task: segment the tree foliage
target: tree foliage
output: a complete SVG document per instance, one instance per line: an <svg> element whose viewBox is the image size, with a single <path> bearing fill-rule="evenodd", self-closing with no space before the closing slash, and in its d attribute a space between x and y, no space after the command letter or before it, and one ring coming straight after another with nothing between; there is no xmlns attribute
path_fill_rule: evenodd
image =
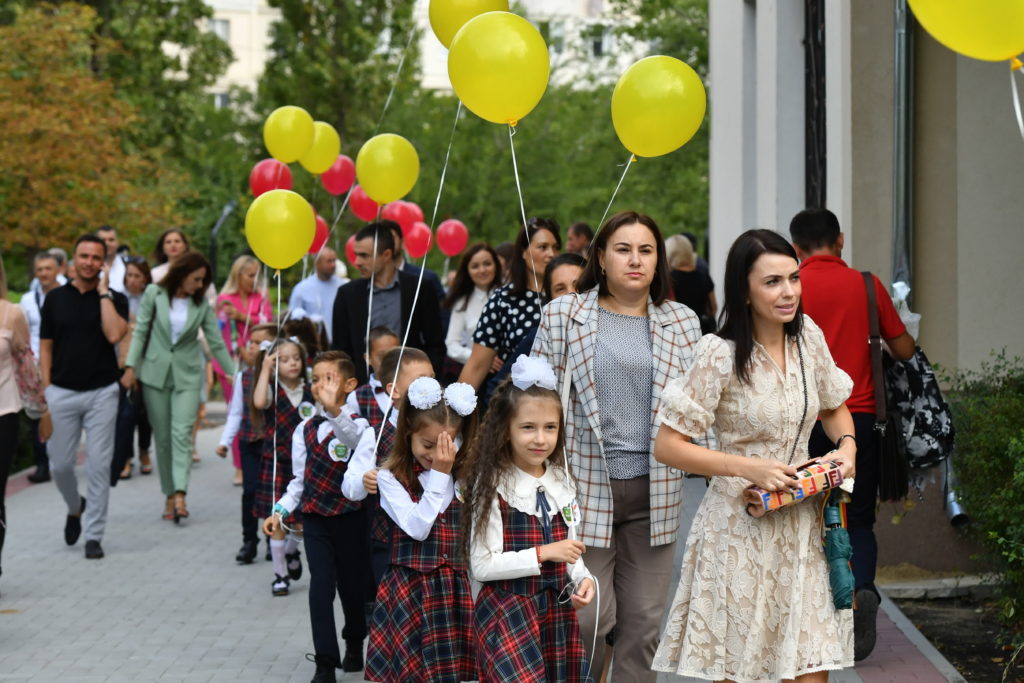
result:
<svg viewBox="0 0 1024 683"><path fill-rule="evenodd" d="M153 230L181 219L175 212L174 198L180 189L181 177L161 165L159 155L126 151L125 141L139 121L137 109L116 97L112 82L97 76L90 67L93 57L112 48L109 42L95 39L96 13L77 4L35 7L21 12L14 23L0 27L0 85L0 164L0 205L4 217L3 246L41 247L67 243L84 230L105 223L124 225L128 234Z"/></svg>

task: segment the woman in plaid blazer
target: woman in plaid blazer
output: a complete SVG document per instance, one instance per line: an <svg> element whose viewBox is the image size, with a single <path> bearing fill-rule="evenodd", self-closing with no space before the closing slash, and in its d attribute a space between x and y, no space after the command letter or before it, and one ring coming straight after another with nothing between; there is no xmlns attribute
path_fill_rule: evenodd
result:
<svg viewBox="0 0 1024 683"><path fill-rule="evenodd" d="M656 462L653 455L661 390L693 363L692 349L700 337L700 323L694 311L667 299L671 288L663 238L655 222L647 216L629 210L610 217L591 246L590 259L578 283L580 294L563 296L545 306L532 353L551 362L561 386L567 372L570 378L565 445L568 461L578 482L582 516L580 539L588 546L587 565L599 579L602 595L600 616L592 606L579 612L584 643L591 643L595 626L598 630L593 671L603 671L604 637L616 625L615 680L655 681L651 667L669 586L680 517L683 473Z"/></svg>

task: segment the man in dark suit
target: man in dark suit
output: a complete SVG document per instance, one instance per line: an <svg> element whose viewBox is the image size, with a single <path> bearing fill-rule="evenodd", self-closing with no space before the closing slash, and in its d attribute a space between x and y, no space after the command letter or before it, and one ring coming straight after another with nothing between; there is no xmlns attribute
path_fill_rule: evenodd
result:
<svg viewBox="0 0 1024 683"><path fill-rule="evenodd" d="M436 373L440 374L445 352L444 338L438 301L431 288L424 282L413 312L413 303L419 278L415 275L398 271L394 257L396 247L391 228L398 228L392 221L382 220L368 225L356 234L354 243L355 265L362 277L339 288L334 303L333 326L333 348L348 353L356 362L359 383L364 384L368 379L367 362L360 362L365 358L367 321L370 328L383 326L396 331L402 338L409 323L408 346L423 350L430 358Z"/></svg>

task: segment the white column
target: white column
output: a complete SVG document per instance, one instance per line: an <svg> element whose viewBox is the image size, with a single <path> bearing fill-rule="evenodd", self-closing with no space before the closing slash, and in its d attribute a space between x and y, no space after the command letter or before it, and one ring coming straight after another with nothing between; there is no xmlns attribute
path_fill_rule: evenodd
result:
<svg viewBox="0 0 1024 683"><path fill-rule="evenodd" d="M836 216L845 235L844 256L851 255L854 235L852 228L852 155L851 56L851 28L850 5L845 2L825 2L825 41L826 53L825 62L826 84L826 182L827 206Z"/></svg>

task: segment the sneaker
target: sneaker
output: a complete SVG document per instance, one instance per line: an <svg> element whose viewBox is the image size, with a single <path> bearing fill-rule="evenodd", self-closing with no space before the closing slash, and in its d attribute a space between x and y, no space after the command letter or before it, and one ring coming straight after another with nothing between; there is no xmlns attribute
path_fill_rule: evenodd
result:
<svg viewBox="0 0 1024 683"><path fill-rule="evenodd" d="M242 546L236 555L235 560L241 564L251 564L254 560L258 551L258 542L254 540L247 540L249 541L244 541Z"/></svg>
<svg viewBox="0 0 1024 683"><path fill-rule="evenodd" d="M87 540L85 546L85 559L101 559L104 557L104 553L98 540Z"/></svg>
<svg viewBox="0 0 1024 683"><path fill-rule="evenodd" d="M874 649L876 642L876 620L879 603L879 597L875 592L869 589L861 589L856 592L855 597L854 624L854 658L856 662L866 659Z"/></svg>
<svg viewBox="0 0 1024 683"><path fill-rule="evenodd" d="M286 565L290 579L293 580L297 580L301 578L302 574L302 567L300 551L296 550L296 552L285 555L286 559Z"/></svg>
<svg viewBox="0 0 1024 683"><path fill-rule="evenodd" d="M275 596L288 596L290 583L288 577L283 577L279 575L275 575L275 579L272 584L272 594Z"/></svg>
<svg viewBox="0 0 1024 683"><path fill-rule="evenodd" d="M318 655L312 656L307 654L305 659L315 662L316 666L316 670L314 676L310 683L337 683L335 671L338 666L337 661L329 657Z"/></svg>
<svg viewBox="0 0 1024 683"><path fill-rule="evenodd" d="M362 641L356 641L346 641L346 649L344 657L341 663L342 670L347 673L363 671L364 667Z"/></svg>
<svg viewBox="0 0 1024 683"><path fill-rule="evenodd" d="M64 538L67 545L72 546L76 544L81 534L81 516L83 515L86 504L86 500L82 496L80 506L80 511L78 515L67 515L64 531Z"/></svg>

